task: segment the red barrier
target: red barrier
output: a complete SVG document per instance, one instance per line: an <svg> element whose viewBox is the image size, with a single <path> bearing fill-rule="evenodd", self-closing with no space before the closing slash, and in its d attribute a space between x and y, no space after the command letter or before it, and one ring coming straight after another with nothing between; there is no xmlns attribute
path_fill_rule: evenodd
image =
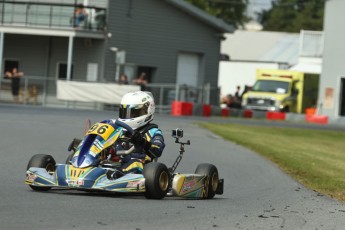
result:
<svg viewBox="0 0 345 230"><path fill-rule="evenodd" d="M203 105L203 109L202 114L203 116L207 116L207 117L211 116L211 105Z"/></svg>
<svg viewBox="0 0 345 230"><path fill-rule="evenodd" d="M249 110L247 110L247 109L243 111L243 117L248 118L252 118L253 114L253 111Z"/></svg>
<svg viewBox="0 0 345 230"><path fill-rule="evenodd" d="M187 102L177 101L173 101L172 104L171 115L176 116L191 116L193 112L193 103Z"/></svg>
<svg viewBox="0 0 345 230"><path fill-rule="evenodd" d="M328 123L328 116L323 115L319 115L313 114L315 115L306 115L305 118L306 121L311 123L326 124Z"/></svg>
<svg viewBox="0 0 345 230"><path fill-rule="evenodd" d="M180 116L182 115L183 107L183 102L179 101L173 101L172 104L171 115L176 116Z"/></svg>
<svg viewBox="0 0 345 230"><path fill-rule="evenodd" d="M305 111L306 115L312 115L316 114L316 108L306 108Z"/></svg>
<svg viewBox="0 0 345 230"><path fill-rule="evenodd" d="M193 115L193 103L189 102L184 102L183 105L183 115L189 116Z"/></svg>
<svg viewBox="0 0 345 230"><path fill-rule="evenodd" d="M222 108L221 111L221 116L224 117L228 117L230 114L230 109L228 108Z"/></svg>
<svg viewBox="0 0 345 230"><path fill-rule="evenodd" d="M281 112L268 111L267 113L266 111L266 119L271 120L285 120L286 116L285 113Z"/></svg>

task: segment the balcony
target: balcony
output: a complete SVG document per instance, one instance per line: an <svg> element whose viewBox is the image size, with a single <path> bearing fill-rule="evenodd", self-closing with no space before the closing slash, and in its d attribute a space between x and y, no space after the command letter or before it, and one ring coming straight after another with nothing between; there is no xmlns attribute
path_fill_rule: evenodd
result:
<svg viewBox="0 0 345 230"><path fill-rule="evenodd" d="M0 4L0 26L16 27L37 28L62 29L66 30L77 29L85 32L90 31L90 32L103 31L106 25L106 8L83 6L75 4L36 3L32 2L22 2L18 1L14 2L6 1L2 1ZM78 10L83 11L84 15L83 20L79 20L77 13Z"/></svg>

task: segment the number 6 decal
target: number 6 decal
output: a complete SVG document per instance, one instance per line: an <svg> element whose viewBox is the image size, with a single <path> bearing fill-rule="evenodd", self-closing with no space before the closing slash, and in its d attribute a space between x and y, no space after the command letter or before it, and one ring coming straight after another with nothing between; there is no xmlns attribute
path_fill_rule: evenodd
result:
<svg viewBox="0 0 345 230"><path fill-rule="evenodd" d="M108 126L106 125L102 125L104 126L99 127L97 131L97 133L101 135L105 133L107 130Z"/></svg>

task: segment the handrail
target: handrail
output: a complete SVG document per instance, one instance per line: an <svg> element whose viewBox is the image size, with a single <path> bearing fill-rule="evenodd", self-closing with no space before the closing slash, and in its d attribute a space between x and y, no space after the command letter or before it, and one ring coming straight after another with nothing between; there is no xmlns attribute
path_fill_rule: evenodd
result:
<svg viewBox="0 0 345 230"><path fill-rule="evenodd" d="M76 18L75 12L76 8L80 6L80 4L52 3L35 2L13 1L0 1L0 7L2 7L1 12L0 25L23 25L27 27L46 26L49 28L55 27L66 28L73 28L77 27L80 29L88 31L101 31L105 29L106 25L106 21L107 9L102 7L90 6L82 6L88 13L82 21L80 25L76 25Z"/></svg>
<svg viewBox="0 0 345 230"><path fill-rule="evenodd" d="M69 6L75 7L81 4L77 4L59 3L52 3L36 2L18 1L1 1L0 3L4 4L5 3L14 4L31 5L36 5L53 6L62 6L71 7ZM83 8L97 9L100 10L106 10L106 8L93 6L83 6Z"/></svg>

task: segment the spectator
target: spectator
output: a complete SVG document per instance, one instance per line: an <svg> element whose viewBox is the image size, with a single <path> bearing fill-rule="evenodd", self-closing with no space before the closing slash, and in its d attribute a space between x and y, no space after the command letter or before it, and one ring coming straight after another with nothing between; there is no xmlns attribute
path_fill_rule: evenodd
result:
<svg viewBox="0 0 345 230"><path fill-rule="evenodd" d="M240 86L237 86L235 94L234 93L235 98L239 101L241 100L240 91Z"/></svg>
<svg viewBox="0 0 345 230"><path fill-rule="evenodd" d="M231 108L235 108L240 109L241 107L241 103L239 103L239 102L235 97L230 94L226 95L226 96L222 98L222 103L226 104L227 107Z"/></svg>
<svg viewBox="0 0 345 230"><path fill-rule="evenodd" d="M84 22L85 22L88 14L87 13L83 5L81 4L80 4L76 6L74 14L74 26L79 27L83 21Z"/></svg>
<svg viewBox="0 0 345 230"><path fill-rule="evenodd" d="M17 68L15 67L11 70L13 71L7 71L5 74L6 77L10 79L11 79L11 89L13 97L14 103L19 103L19 94L20 82L20 78L24 76L24 74L23 72L19 72Z"/></svg>
<svg viewBox="0 0 345 230"><path fill-rule="evenodd" d="M119 79L118 83L121 84L129 84L127 75L123 74L121 74L119 78Z"/></svg>
<svg viewBox="0 0 345 230"><path fill-rule="evenodd" d="M245 94L252 89L251 88L251 87L247 85L245 85L245 87L241 95L241 99L242 99L244 94Z"/></svg>
<svg viewBox="0 0 345 230"><path fill-rule="evenodd" d="M146 89L146 85L148 82L146 78L146 74L147 73L143 72L138 76L138 78L133 80L133 83L137 85L140 85L141 87L141 91L145 91Z"/></svg>

